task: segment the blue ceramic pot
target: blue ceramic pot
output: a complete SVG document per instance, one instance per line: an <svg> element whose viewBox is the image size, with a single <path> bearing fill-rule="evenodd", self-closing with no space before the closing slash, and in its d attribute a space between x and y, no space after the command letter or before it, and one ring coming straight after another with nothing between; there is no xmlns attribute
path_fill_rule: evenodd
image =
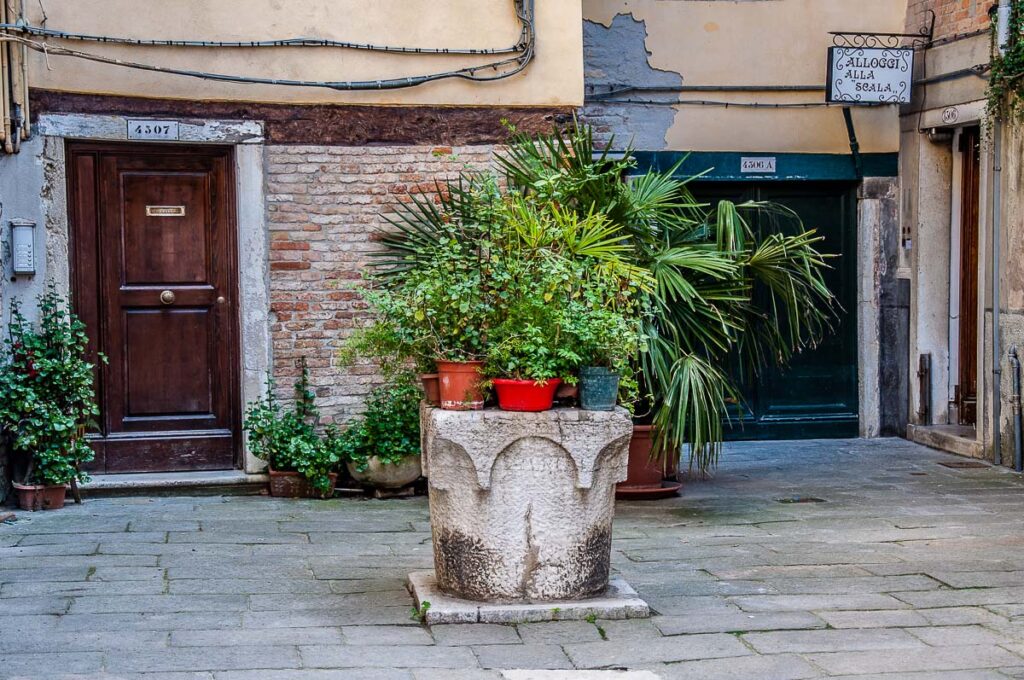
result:
<svg viewBox="0 0 1024 680"><path fill-rule="evenodd" d="M585 367L580 370L579 390L580 406L584 410L607 411L614 410L617 402L618 389L620 378L619 374L611 369L602 367Z"/></svg>

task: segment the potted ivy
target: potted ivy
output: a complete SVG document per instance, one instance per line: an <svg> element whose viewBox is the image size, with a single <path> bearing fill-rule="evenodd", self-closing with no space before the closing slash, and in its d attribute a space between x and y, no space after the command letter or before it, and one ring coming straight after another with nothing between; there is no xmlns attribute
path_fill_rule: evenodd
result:
<svg viewBox="0 0 1024 680"><path fill-rule="evenodd" d="M94 365L88 361L88 339L84 323L72 313L67 300L51 288L39 297L37 326L26 319L16 301L12 306L8 337L4 341L0 369L0 428L7 441L14 473L14 485L20 507L25 510L56 509L63 507L67 488L87 479L80 466L92 460L94 454L85 437L99 413L94 390Z"/></svg>
<svg viewBox="0 0 1024 680"><path fill-rule="evenodd" d="M370 392L363 415L350 421L338 439L338 449L352 478L361 484L377 489L393 490L409 486L421 476L420 448L419 404L423 395L410 373L402 373Z"/></svg>
<svg viewBox="0 0 1024 680"><path fill-rule="evenodd" d="M318 431L320 413L315 404L315 396L310 387L308 367L304 358L301 363L301 373L294 387L294 404L286 407L275 395L275 381L268 375L266 396L253 402L247 410L244 425L252 454L268 463L271 496L289 498L329 498L333 495L337 480L336 470L340 459L337 428L332 425L325 428L322 435Z"/></svg>

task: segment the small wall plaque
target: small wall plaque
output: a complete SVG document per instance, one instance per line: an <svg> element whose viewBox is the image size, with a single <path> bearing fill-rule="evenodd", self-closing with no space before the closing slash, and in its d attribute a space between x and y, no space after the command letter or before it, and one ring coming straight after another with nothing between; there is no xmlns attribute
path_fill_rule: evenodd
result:
<svg viewBox="0 0 1024 680"><path fill-rule="evenodd" d="M746 174L776 174L776 157L741 157L741 163L740 172Z"/></svg>
<svg viewBox="0 0 1024 680"><path fill-rule="evenodd" d="M129 120L127 122L127 139L136 140L178 141L179 137L179 122L171 120Z"/></svg>
<svg viewBox="0 0 1024 680"><path fill-rule="evenodd" d="M186 210L185 206L169 206L147 205L146 208L146 215L152 217L184 217L186 214Z"/></svg>

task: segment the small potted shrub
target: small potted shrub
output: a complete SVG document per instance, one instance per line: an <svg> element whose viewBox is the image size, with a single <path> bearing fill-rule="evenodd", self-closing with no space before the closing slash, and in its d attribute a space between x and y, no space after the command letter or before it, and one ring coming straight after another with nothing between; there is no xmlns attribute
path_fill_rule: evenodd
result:
<svg viewBox="0 0 1024 680"><path fill-rule="evenodd" d="M0 368L0 428L6 437L14 471L14 484L20 507L27 510L63 508L67 485L88 479L79 467L94 458L85 436L98 415L94 389L94 365L88 361L88 340L84 324L70 311L68 302L51 288L39 298L39 321L37 327L27 320L16 303L12 305L9 335L4 342Z"/></svg>
<svg viewBox="0 0 1024 680"><path fill-rule="evenodd" d="M411 374L397 375L384 385L374 389L367 401L365 414L350 422L338 438L338 449L351 475L357 482L378 489L399 489L413 483L421 476L420 449L419 406L422 395Z"/></svg>
<svg viewBox="0 0 1024 680"><path fill-rule="evenodd" d="M565 333L572 339L572 345L581 358L579 373L579 406L585 410L612 411L620 400L620 392L624 393L622 403L632 404L637 394L634 363L643 343L641 318L638 304L622 303L617 306L609 306L602 295L590 294L586 302L574 303L566 317Z"/></svg>
<svg viewBox="0 0 1024 680"><path fill-rule="evenodd" d="M290 498L328 498L333 496L340 457L338 450L338 432L334 426L328 426L322 435L318 433L319 412L315 405L315 394L310 390L308 366L303 358L300 376L295 385L295 403L289 408L282 404L274 394L274 380L268 376L266 396L252 403L247 410L244 425L252 453L269 464L271 496Z"/></svg>

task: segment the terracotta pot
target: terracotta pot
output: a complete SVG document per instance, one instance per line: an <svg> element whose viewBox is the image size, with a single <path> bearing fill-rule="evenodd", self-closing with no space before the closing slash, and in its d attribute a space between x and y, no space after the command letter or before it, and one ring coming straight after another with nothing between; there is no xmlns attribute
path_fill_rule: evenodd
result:
<svg viewBox="0 0 1024 680"><path fill-rule="evenodd" d="M383 464L377 456L370 458L367 469L360 473L352 462L347 463L348 470L353 479L362 484L381 489L399 489L407 486L418 480L421 474L420 456L409 456L394 464Z"/></svg>
<svg viewBox="0 0 1024 680"><path fill-rule="evenodd" d="M330 487L329 492L323 493L318 490L300 473L292 471L277 471L270 468L269 472L270 478L270 492L272 497L289 498L329 498L333 496L337 480L337 473L329 473Z"/></svg>
<svg viewBox="0 0 1024 680"><path fill-rule="evenodd" d="M675 495L682 486L676 481L664 481L671 473L666 460L651 460L654 436L653 425L634 425L633 434L630 442L626 481L619 483L616 488L616 497L622 499L656 499Z"/></svg>
<svg viewBox="0 0 1024 680"><path fill-rule="evenodd" d="M423 374L419 375L423 388L425 396L425 400L432 405L438 405L440 402L440 386L438 374L434 373L432 374Z"/></svg>
<svg viewBox="0 0 1024 680"><path fill-rule="evenodd" d="M493 380L500 408L505 411L538 412L548 410L552 407L555 392L562 381L558 377L541 383L531 380L505 379L497 379Z"/></svg>
<svg viewBox="0 0 1024 680"><path fill-rule="evenodd" d="M483 361L475 361L456 362L450 361L438 361L437 364L440 387L439 392L441 408L447 410L481 410L484 405L484 394L481 385L483 379L481 373Z"/></svg>
<svg viewBox="0 0 1024 680"><path fill-rule="evenodd" d="M64 507L67 487L63 485L25 485L12 483L17 493L19 506L23 510L30 511L60 509Z"/></svg>
<svg viewBox="0 0 1024 680"><path fill-rule="evenodd" d="M556 399L565 399L565 400L578 398L579 394L579 387L576 385L572 385L564 383L557 388L555 395Z"/></svg>

